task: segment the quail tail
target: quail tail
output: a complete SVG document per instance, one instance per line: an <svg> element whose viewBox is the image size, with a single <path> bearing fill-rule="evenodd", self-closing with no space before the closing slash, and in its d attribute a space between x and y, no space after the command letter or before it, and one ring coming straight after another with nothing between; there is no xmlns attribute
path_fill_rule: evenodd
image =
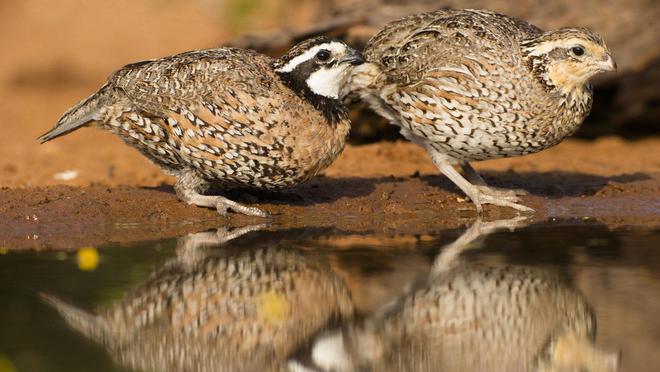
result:
<svg viewBox="0 0 660 372"><path fill-rule="evenodd" d="M61 136L65 135L82 127L95 120L95 116L99 113L100 109L109 101L112 95L112 90L106 83L98 92L83 100L64 114L56 124L53 129L37 138L40 143L44 143Z"/></svg>
<svg viewBox="0 0 660 372"><path fill-rule="evenodd" d="M69 325L91 339L96 340L103 340L110 331L106 322L103 318L76 307L63 301L58 298L48 294L40 293L41 300L57 311L66 321Z"/></svg>

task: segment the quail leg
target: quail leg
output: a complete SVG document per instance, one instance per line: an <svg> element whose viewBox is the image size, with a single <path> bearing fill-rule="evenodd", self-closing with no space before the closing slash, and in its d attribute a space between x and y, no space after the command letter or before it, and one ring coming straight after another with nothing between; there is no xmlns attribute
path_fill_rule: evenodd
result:
<svg viewBox="0 0 660 372"><path fill-rule="evenodd" d="M213 208L217 210L220 215L227 216L229 208L236 212L251 216L262 217L269 217L267 213L255 207L249 207L219 195L203 195L196 190L207 186L204 181L190 173L186 173L178 178L175 186L175 190L179 199L189 204L204 207Z"/></svg>
<svg viewBox="0 0 660 372"><path fill-rule="evenodd" d="M216 195L215 196L203 195L195 193L196 194L190 194L186 201L188 204L217 209L218 213L223 216L227 216L230 209L238 213L241 213L249 216L264 217L264 218L269 216L267 213L255 207L250 207L231 200L222 196Z"/></svg>
<svg viewBox="0 0 660 372"><path fill-rule="evenodd" d="M521 200L516 196L526 195L527 191L520 189L507 189L488 186L485 181L469 163L466 162L461 164L461 168L467 180L483 192L483 193L497 197L501 197L513 202L517 202Z"/></svg>
<svg viewBox="0 0 660 372"><path fill-rule="evenodd" d="M439 255L435 258L430 277L430 279L454 267L459 256L467 250L473 247L476 241L492 233L506 229L510 231L528 226L530 220L529 217L522 216L518 216L512 219L484 222L479 218L457 239L451 243L443 247Z"/></svg>
<svg viewBox="0 0 660 372"><path fill-rule="evenodd" d="M250 225L232 229L226 227L218 228L215 232L211 231L190 234L180 237L177 241L177 249L176 247L178 261L188 268L192 268L206 256L206 254L203 248L209 246L216 246L221 245L248 233L256 231L262 230L268 226L267 224L260 224L256 225Z"/></svg>
<svg viewBox="0 0 660 372"><path fill-rule="evenodd" d="M482 239L492 233L506 229L510 231L525 227L529 224L531 220L529 216L518 216L511 219L490 221L483 222L479 217L454 241L442 247L439 253L435 258L430 272L426 280L427 284L457 266L460 262L460 256L469 249L478 248L477 243ZM369 318L370 322L378 322L399 309L405 299L413 292L420 288L425 283L418 281L414 281L409 284L400 295L390 301L371 314Z"/></svg>
<svg viewBox="0 0 660 372"><path fill-rule="evenodd" d="M432 152L432 158L435 164L444 175L446 176L468 196L476 206L477 212L480 216L483 212L482 204L490 204L507 207L526 212L533 212L534 210L503 197L484 193L480 188L472 184L457 171L446 156L437 152Z"/></svg>

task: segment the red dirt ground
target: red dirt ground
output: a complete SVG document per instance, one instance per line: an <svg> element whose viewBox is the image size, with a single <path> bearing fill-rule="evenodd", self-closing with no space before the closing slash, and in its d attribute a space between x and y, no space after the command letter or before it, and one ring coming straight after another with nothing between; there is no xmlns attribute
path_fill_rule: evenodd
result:
<svg viewBox="0 0 660 372"><path fill-rule="evenodd" d="M65 152L67 147L56 142L51 146L59 148L50 155L61 165L70 159L76 169L92 169L107 166L101 158L114 158L116 170L112 177L83 172L73 181L57 181L43 169L25 174L24 178L39 180L38 187L16 188L5 187L0 190L0 246L16 248L75 247L112 241L122 242L170 237L224 225L228 221L211 210L189 206L177 201L168 179L131 149L118 145L116 154L80 156ZM466 224L476 216L473 206L461 200L460 192L445 178L439 175L423 150L409 143L396 142L359 146L349 146L339 160L322 175L295 190L279 194L259 195L233 194L240 200L258 205L274 215L268 222L278 226L333 226L342 230L376 232L382 234L420 234ZM527 157L486 162L477 165L491 184L526 189L530 194L524 197L524 202L538 210L533 219L541 221L547 218L594 218L613 227L642 226L657 228L660 224L660 173L658 140L627 142L614 137L591 142L570 140L551 150ZM511 217L514 212L505 208L488 207L487 218ZM241 225L262 220L234 214L230 223ZM19 183L23 173L14 171L12 179Z"/></svg>

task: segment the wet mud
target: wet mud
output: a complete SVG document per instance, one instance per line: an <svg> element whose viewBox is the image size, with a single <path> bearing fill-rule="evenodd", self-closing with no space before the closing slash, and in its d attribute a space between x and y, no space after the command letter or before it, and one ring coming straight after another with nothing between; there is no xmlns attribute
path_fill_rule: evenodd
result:
<svg viewBox="0 0 660 372"><path fill-rule="evenodd" d="M85 185L85 180L72 180L78 186L64 185L17 188L4 187L0 191L0 246L10 249L78 248L82 246L113 242L123 243L173 237L228 225L241 226L256 223L268 223L272 228L321 227L380 235L421 234L470 224L476 216L475 209L452 183L436 171L424 151L409 143L396 142L359 146L349 146L338 162L322 175L294 190L267 194L250 191L233 191L227 195L239 201L259 206L273 215L266 220L234 214L228 219L211 210L187 205L177 200L169 179L158 174L153 180L145 176L119 186L112 180ZM657 141L628 142L610 138L593 142L569 141L547 152L527 157L486 162L477 165L487 181L494 186L525 189L528 193L523 199L524 203L536 209L533 219L539 221L555 218L594 219L612 228L641 227L660 228L660 174L658 170ZM487 206L485 219L511 218L517 212L505 208ZM137 172L152 172L154 169L136 168ZM645 152L647 156L636 158L638 152Z"/></svg>

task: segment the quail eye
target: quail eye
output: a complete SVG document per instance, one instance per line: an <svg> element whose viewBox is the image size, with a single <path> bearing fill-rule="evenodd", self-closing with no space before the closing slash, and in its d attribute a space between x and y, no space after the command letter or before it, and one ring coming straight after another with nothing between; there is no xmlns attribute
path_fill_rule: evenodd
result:
<svg viewBox="0 0 660 372"><path fill-rule="evenodd" d="M576 56L582 56L585 52L584 48L580 46L576 46L571 49L572 53Z"/></svg>
<svg viewBox="0 0 660 372"><path fill-rule="evenodd" d="M316 54L316 58L321 61L325 61L329 60L331 55L329 51L324 49L322 50L321 50Z"/></svg>

